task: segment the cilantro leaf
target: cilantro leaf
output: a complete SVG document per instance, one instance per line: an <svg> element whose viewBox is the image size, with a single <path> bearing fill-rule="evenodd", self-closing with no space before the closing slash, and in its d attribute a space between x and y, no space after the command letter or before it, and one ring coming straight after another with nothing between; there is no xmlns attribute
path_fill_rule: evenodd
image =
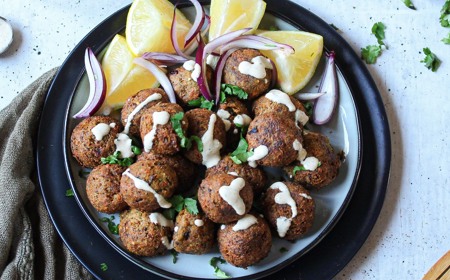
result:
<svg viewBox="0 0 450 280"><path fill-rule="evenodd" d="M375 63L377 58L381 55L382 51L380 46L378 45L370 45L365 48L362 48L361 51L361 58L368 64L373 64Z"/></svg>
<svg viewBox="0 0 450 280"><path fill-rule="evenodd" d="M179 112L175 114L170 118L170 119L172 123L172 126L175 132L180 139L180 146L188 150L190 149L192 145L192 141L195 141L197 145L199 151L202 152L203 150L203 145L200 138L199 137L194 135L188 138L184 135L182 128L181 122L184 116L184 112Z"/></svg>
<svg viewBox="0 0 450 280"><path fill-rule="evenodd" d="M178 252L172 249L170 252L171 252L173 260L173 264L175 264L177 262Z"/></svg>
<svg viewBox="0 0 450 280"><path fill-rule="evenodd" d="M221 93L223 92L225 95L236 96L240 99L247 99L248 97L248 93L246 92L241 88L237 86L228 84L221 84Z"/></svg>
<svg viewBox="0 0 450 280"><path fill-rule="evenodd" d="M108 267L106 263L102 263L101 262L100 267L102 271L107 271L108 269Z"/></svg>
<svg viewBox="0 0 450 280"><path fill-rule="evenodd" d="M167 209L164 209L162 213L164 216L166 218L170 220L174 220L176 215L176 213L175 209L171 208Z"/></svg>
<svg viewBox="0 0 450 280"><path fill-rule="evenodd" d="M111 218L104 217L99 220L102 222L103 222L107 223L109 231L113 234L118 234L118 224L117 226L113 220L116 218L113 216L109 217Z"/></svg>
<svg viewBox="0 0 450 280"><path fill-rule="evenodd" d="M121 158L120 155L121 154L120 151L116 151L113 155L109 155L109 156L105 158L103 156L101 159L102 164L118 164L118 165L127 167L131 165L134 161L133 158Z"/></svg>
<svg viewBox="0 0 450 280"><path fill-rule="evenodd" d="M425 57L421 62L424 63L426 67L434 72L436 72L439 67L441 62L437 56L428 48L424 48L423 51L426 56Z"/></svg>
<svg viewBox="0 0 450 280"><path fill-rule="evenodd" d="M402 1L405 5L407 7L411 9L416 10L415 6L414 5L411 0L402 0Z"/></svg>
<svg viewBox="0 0 450 280"><path fill-rule="evenodd" d="M441 41L446 44L450 44L450 33L446 36L448 37L443 38Z"/></svg>
<svg viewBox="0 0 450 280"><path fill-rule="evenodd" d="M283 247L282 246L279 250L280 253L284 253L289 251L287 248Z"/></svg>
<svg viewBox="0 0 450 280"><path fill-rule="evenodd" d="M200 98L193 100L192 100L188 102L188 106L195 107L204 108L209 110L213 110L212 109L214 105L214 101L208 101L204 96L200 96Z"/></svg>
<svg viewBox="0 0 450 280"><path fill-rule="evenodd" d="M248 147L248 144L246 140L242 135L242 133L241 132L241 137L237 147L231 154L230 157L236 164L241 164L248 161L248 158L253 155L253 151L247 151Z"/></svg>
<svg viewBox="0 0 450 280"><path fill-rule="evenodd" d="M203 152L203 144L201 140L198 136L192 135L189 139L192 143L192 141L196 142L197 146L199 152Z"/></svg>
<svg viewBox="0 0 450 280"><path fill-rule="evenodd" d="M440 20L441 26L446 27L450 27L450 0L446 0L446 1L442 8L440 12L441 13L440 18Z"/></svg>
<svg viewBox="0 0 450 280"><path fill-rule="evenodd" d="M166 217L167 218L173 219L175 216L176 212L180 212L184 209L185 209L190 213L195 215L199 213L199 211L197 205L197 200L193 198L183 198L183 196L179 195L175 195L169 199L169 201L172 205L171 209L166 209L163 213Z"/></svg>
<svg viewBox="0 0 450 280"><path fill-rule="evenodd" d="M199 212L197 205L197 201L195 199L191 198L185 198L184 201L184 205L186 210L190 213L194 215L198 214Z"/></svg>
<svg viewBox="0 0 450 280"><path fill-rule="evenodd" d="M299 171L306 171L306 168L303 166L295 166L293 170L293 174L295 177L295 174Z"/></svg>
<svg viewBox="0 0 450 280"><path fill-rule="evenodd" d="M382 41L385 39L385 31L386 27L382 22L378 22L374 24L372 28L372 34L374 34L377 39L378 44L380 45L384 45L386 44Z"/></svg>
<svg viewBox="0 0 450 280"><path fill-rule="evenodd" d="M65 196L68 197L73 197L74 195L73 189L67 189L65 193Z"/></svg>
<svg viewBox="0 0 450 280"><path fill-rule="evenodd" d="M310 116L314 113L313 112L314 103L310 101L308 101L303 104L303 105L306 110L306 113L309 117Z"/></svg>
<svg viewBox="0 0 450 280"><path fill-rule="evenodd" d="M222 278L232 278L228 275L218 267L219 262L221 264L227 263L226 262L226 261L220 257L214 257L210 259L210 264L214 269L214 273L217 277Z"/></svg>
<svg viewBox="0 0 450 280"><path fill-rule="evenodd" d="M183 209L184 205L184 198L180 195L175 195L170 198L169 201L172 205L171 209L172 208L178 212L179 212Z"/></svg>
<svg viewBox="0 0 450 280"><path fill-rule="evenodd" d="M142 152L142 151L139 147L132 145L131 148L132 152L136 155L140 155Z"/></svg>

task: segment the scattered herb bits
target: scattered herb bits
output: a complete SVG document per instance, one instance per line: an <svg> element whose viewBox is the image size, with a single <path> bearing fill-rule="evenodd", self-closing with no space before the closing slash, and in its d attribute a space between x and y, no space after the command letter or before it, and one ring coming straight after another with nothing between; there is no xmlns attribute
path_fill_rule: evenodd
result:
<svg viewBox="0 0 450 280"><path fill-rule="evenodd" d="M103 271L107 271L108 269L108 265L105 263L101 263L100 265L100 269Z"/></svg>
<svg viewBox="0 0 450 280"><path fill-rule="evenodd" d="M372 35L373 33L377 39L378 44L386 46L383 40L385 39L385 31L386 27L382 22L378 22L374 24L371 31L372 31Z"/></svg>
<svg viewBox="0 0 450 280"><path fill-rule="evenodd" d="M101 160L102 164L117 164L121 166L127 167L131 165L134 161L133 158L121 158L120 155L121 154L120 151L115 151L114 154L107 157L106 158L102 157Z"/></svg>
<svg viewBox="0 0 450 280"><path fill-rule="evenodd" d="M176 264L178 257L178 252L173 249L170 251L172 256L172 260L173 264Z"/></svg>
<svg viewBox="0 0 450 280"><path fill-rule="evenodd" d="M440 12L441 13L440 18L440 20L441 26L446 27L450 27L450 0L446 0L446 1L443 6Z"/></svg>
<svg viewBox="0 0 450 280"><path fill-rule="evenodd" d="M283 253L288 252L288 249L284 247L281 247L279 250L280 253Z"/></svg>
<svg viewBox="0 0 450 280"><path fill-rule="evenodd" d="M448 33L446 37L441 40L442 42L446 44L450 44L450 33Z"/></svg>
<svg viewBox="0 0 450 280"><path fill-rule="evenodd" d="M67 189L65 193L65 196L68 197L73 197L74 195L73 189Z"/></svg>
<svg viewBox="0 0 450 280"><path fill-rule="evenodd" d="M225 260L220 257L214 257L210 259L210 264L214 269L214 273L217 277L225 279L228 278L232 278L219 268L218 264L225 264L226 262Z"/></svg>
<svg viewBox="0 0 450 280"><path fill-rule="evenodd" d="M370 45L365 48L362 48L361 51L361 58L368 64L372 64L376 63L377 58L381 55L382 51L381 47L378 45Z"/></svg>
<svg viewBox="0 0 450 280"><path fill-rule="evenodd" d="M118 228L118 224L117 226L113 220L116 218L113 216L109 217L111 218L104 217L99 220L102 222L107 223L109 231L113 234L119 235Z"/></svg>
<svg viewBox="0 0 450 280"><path fill-rule="evenodd" d="M437 56L428 48L424 48L423 51L426 56L425 57L421 62L424 63L426 67L434 72L436 72L439 67L441 62Z"/></svg>
<svg viewBox="0 0 450 280"><path fill-rule="evenodd" d="M414 5L411 0L402 0L402 1L405 5L407 7L411 9L416 10L415 6Z"/></svg>

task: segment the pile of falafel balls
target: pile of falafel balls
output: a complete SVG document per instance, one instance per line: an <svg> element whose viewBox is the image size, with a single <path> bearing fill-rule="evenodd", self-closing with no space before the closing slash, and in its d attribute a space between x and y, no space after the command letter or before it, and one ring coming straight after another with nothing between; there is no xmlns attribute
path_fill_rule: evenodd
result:
<svg viewBox="0 0 450 280"><path fill-rule="evenodd" d="M304 105L298 100L279 90L270 88L273 72L267 68L265 78L258 78L239 72L239 63L264 55L255 49L238 49L227 59L222 80L225 84L239 87L248 94L246 99L228 95L217 107L216 111L188 106L194 101L200 100L202 95L191 71L182 66L170 70L168 75L175 91L178 103L170 103L167 94L159 88L141 90L127 100L121 111L121 120L108 116L92 116L81 121L74 129L71 136L71 153L81 166L92 169L86 181L86 194L94 208L103 213L120 213L119 236L128 251L139 256L157 256L173 249L179 253L202 254L209 252L217 241L219 249L224 259L234 266L246 268L264 259L270 252L273 235L291 241L301 238L313 226L315 207L314 200L309 193L309 189L320 189L330 184L336 178L341 161L325 135L303 129L309 119ZM163 215L163 210L171 207L170 198L178 194L198 198L198 213L182 209L173 221ZM265 171L269 167L279 168L289 180L270 182ZM102 164L102 159L115 154L123 158L130 157L129 166L114 164ZM141 147L142 152L139 156L133 157L133 145Z"/></svg>

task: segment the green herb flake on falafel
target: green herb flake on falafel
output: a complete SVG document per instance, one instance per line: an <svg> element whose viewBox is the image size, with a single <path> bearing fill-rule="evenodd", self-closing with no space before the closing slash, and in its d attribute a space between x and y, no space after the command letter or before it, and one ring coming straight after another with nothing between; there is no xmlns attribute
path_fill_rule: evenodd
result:
<svg viewBox="0 0 450 280"><path fill-rule="evenodd" d="M228 95L233 96L233 95L238 97L240 99L248 99L248 93L246 92L241 88L237 86L228 84L221 84L221 97L223 92L224 96Z"/></svg>
<svg viewBox="0 0 450 280"><path fill-rule="evenodd" d="M175 132L180 139L180 143L181 147L186 149L188 150L190 149L192 145L192 141L195 141L197 145L199 151L202 152L203 150L203 145L200 138L194 135L189 138L186 137L183 132L181 122L184 116L184 112L179 112L175 114L170 118L172 125L172 126Z"/></svg>
<svg viewBox="0 0 450 280"><path fill-rule="evenodd" d="M116 218L113 216L111 216L111 218L104 217L99 220L102 222L103 222L107 223L109 231L113 234L119 234L118 229L118 225L117 225L112 221Z"/></svg>
<svg viewBox="0 0 450 280"><path fill-rule="evenodd" d="M102 164L118 164L118 165L127 167L133 164L134 160L131 158L120 158L120 151L115 151L114 154L107 157L106 158L102 157L101 160Z"/></svg>
<svg viewBox="0 0 450 280"><path fill-rule="evenodd" d="M245 162L247 162L248 158L253 155L253 151L247 151L248 149L248 144L245 138L241 136L241 138L236 149L236 150L231 153L231 159L237 164L241 164Z"/></svg>
<svg viewBox="0 0 450 280"><path fill-rule="evenodd" d="M192 100L188 102L188 106L193 107L204 108L209 110L213 110L212 109L214 105L214 102L212 101L207 100L205 97L201 96L200 97L200 98L193 100Z"/></svg>

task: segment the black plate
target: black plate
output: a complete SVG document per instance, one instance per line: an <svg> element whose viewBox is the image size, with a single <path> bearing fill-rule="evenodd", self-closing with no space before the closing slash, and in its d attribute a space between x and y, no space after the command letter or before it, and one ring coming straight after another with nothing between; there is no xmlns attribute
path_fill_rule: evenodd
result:
<svg viewBox="0 0 450 280"><path fill-rule="evenodd" d="M353 198L344 214L333 230L311 251L286 268L271 275L269 279L329 279L338 273L351 259L367 238L380 212L386 190L391 158L389 127L379 92L365 66L347 43L326 23L316 16L299 6L288 1L266 0L268 12L302 29L323 35L325 42L327 49L334 49L338 54L337 62L349 86L361 116L368 116L360 120L363 138L362 148L365 160L362 164L358 183ZM89 46L96 52L104 48L114 35L122 30L125 24L128 7L124 7L104 21L85 37L64 62L53 82L47 96L40 122L37 146L37 163L40 186L48 210L58 232L68 247L85 267L98 278L153 279L163 279L132 263L119 253L103 239L90 224L74 199L65 197L65 190L70 188L64 165L63 133L65 125L65 117L67 108L84 68L83 59L85 47ZM100 269L100 263L107 263L109 268L106 272ZM199 1L205 4L209 1Z"/></svg>

